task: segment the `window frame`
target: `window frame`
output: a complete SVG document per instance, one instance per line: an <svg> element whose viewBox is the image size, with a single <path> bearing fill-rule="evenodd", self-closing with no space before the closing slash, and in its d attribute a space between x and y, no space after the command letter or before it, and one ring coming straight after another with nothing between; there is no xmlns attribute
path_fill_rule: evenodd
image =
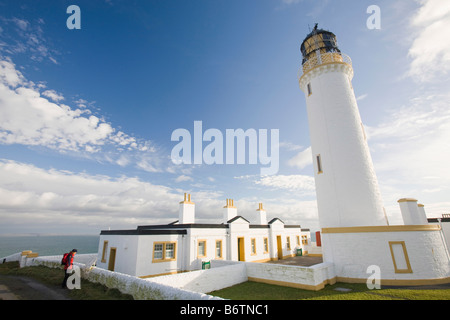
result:
<svg viewBox="0 0 450 320"><path fill-rule="evenodd" d="M263 240L263 244L264 252L262 253L269 253L269 244L268 237L264 237Z"/></svg>
<svg viewBox="0 0 450 320"><path fill-rule="evenodd" d="M256 239L257 238L251 238L251 255L257 255Z"/></svg>
<svg viewBox="0 0 450 320"><path fill-rule="evenodd" d="M103 247L101 263L106 263L107 259L107 251L109 243L109 241L105 240L103 243Z"/></svg>
<svg viewBox="0 0 450 320"><path fill-rule="evenodd" d="M198 240L197 245L197 258L203 258L207 257L207 240L205 239L200 239L202 240ZM199 250L201 242L202 243L204 243L204 250L203 255L200 255L200 250Z"/></svg>
<svg viewBox="0 0 450 320"><path fill-rule="evenodd" d="M223 259L223 243L221 239L220 240L216 240L215 243L215 258L218 259ZM218 248L220 250L220 254L218 256L218 251L217 253ZM219 248L218 246L219 243Z"/></svg>
<svg viewBox="0 0 450 320"><path fill-rule="evenodd" d="M159 241L160 242L153 242L153 244L152 263L175 261L177 256L177 251L176 253L177 247L177 242L175 241L167 241L163 242ZM157 258L156 259L155 254L161 252L161 258ZM167 251L168 252L169 252L172 251L172 257L168 257ZM167 246L169 245L173 245L173 249L169 249L168 251ZM160 246L163 248L160 250L156 250L156 246Z"/></svg>

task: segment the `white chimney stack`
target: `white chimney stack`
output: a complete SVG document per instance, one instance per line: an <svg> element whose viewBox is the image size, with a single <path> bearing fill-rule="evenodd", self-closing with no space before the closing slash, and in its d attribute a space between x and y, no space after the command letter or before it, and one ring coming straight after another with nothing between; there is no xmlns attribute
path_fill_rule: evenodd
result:
<svg viewBox="0 0 450 320"><path fill-rule="evenodd" d="M184 201L180 202L179 219L179 224L191 224L195 222L195 205L191 200L191 195L185 193L184 196Z"/></svg>
<svg viewBox="0 0 450 320"><path fill-rule="evenodd" d="M428 223L424 210L420 210L416 199L408 198L403 198L398 200L398 201L403 219L405 225L424 225Z"/></svg>
<svg viewBox="0 0 450 320"><path fill-rule="evenodd" d="M424 207L424 205L422 204L418 204L418 208L419 216L422 222L422 224L428 224L428 221Z"/></svg>
<svg viewBox="0 0 450 320"><path fill-rule="evenodd" d="M255 211L257 211L257 219L256 223L262 225L266 225L267 223L267 217L265 209L263 208L263 204L261 203L259 203L259 208Z"/></svg>
<svg viewBox="0 0 450 320"><path fill-rule="evenodd" d="M224 208L224 222L226 222L233 218L237 216L237 209L234 205L234 200L232 199L226 199L226 206L222 207Z"/></svg>

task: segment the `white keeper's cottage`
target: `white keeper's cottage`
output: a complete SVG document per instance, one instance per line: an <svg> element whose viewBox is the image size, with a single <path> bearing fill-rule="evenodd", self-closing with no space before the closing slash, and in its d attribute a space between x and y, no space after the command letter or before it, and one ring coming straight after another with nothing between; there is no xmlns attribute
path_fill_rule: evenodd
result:
<svg viewBox="0 0 450 320"><path fill-rule="evenodd" d="M191 200L190 195L185 195L184 201L180 202L179 220L165 225L151 225L139 226L135 229L129 230L101 230L97 263L98 267L139 277L149 277L201 269L206 267L209 261L215 259L255 262L264 262L293 256L304 250L304 246L310 242L310 229L301 229L300 225L287 225L281 220L277 218L267 221L266 212L261 202L256 211L250 216L245 217L237 215L237 210L232 199L228 199L223 209L223 222L215 224L209 224L195 223L195 205Z"/></svg>

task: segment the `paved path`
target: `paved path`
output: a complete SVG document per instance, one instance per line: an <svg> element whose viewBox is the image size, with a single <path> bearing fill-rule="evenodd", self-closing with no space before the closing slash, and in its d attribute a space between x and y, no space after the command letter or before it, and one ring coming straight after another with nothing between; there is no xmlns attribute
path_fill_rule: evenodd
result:
<svg viewBox="0 0 450 320"><path fill-rule="evenodd" d="M19 276L14 276L0 275L0 300L72 300L68 297L67 290L54 286L46 286L35 280L27 277Z"/></svg>

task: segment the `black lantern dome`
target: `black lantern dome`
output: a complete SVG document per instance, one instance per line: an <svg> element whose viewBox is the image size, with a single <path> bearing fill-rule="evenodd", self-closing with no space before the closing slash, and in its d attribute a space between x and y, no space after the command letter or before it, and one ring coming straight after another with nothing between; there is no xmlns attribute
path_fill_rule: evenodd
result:
<svg viewBox="0 0 450 320"><path fill-rule="evenodd" d="M308 34L304 40L301 45L301 51L303 58L302 65L312 57L319 51L319 53L327 53L332 52L341 53L337 45L337 40L335 35L331 32L322 29L318 29L318 24L315 24L314 29Z"/></svg>

